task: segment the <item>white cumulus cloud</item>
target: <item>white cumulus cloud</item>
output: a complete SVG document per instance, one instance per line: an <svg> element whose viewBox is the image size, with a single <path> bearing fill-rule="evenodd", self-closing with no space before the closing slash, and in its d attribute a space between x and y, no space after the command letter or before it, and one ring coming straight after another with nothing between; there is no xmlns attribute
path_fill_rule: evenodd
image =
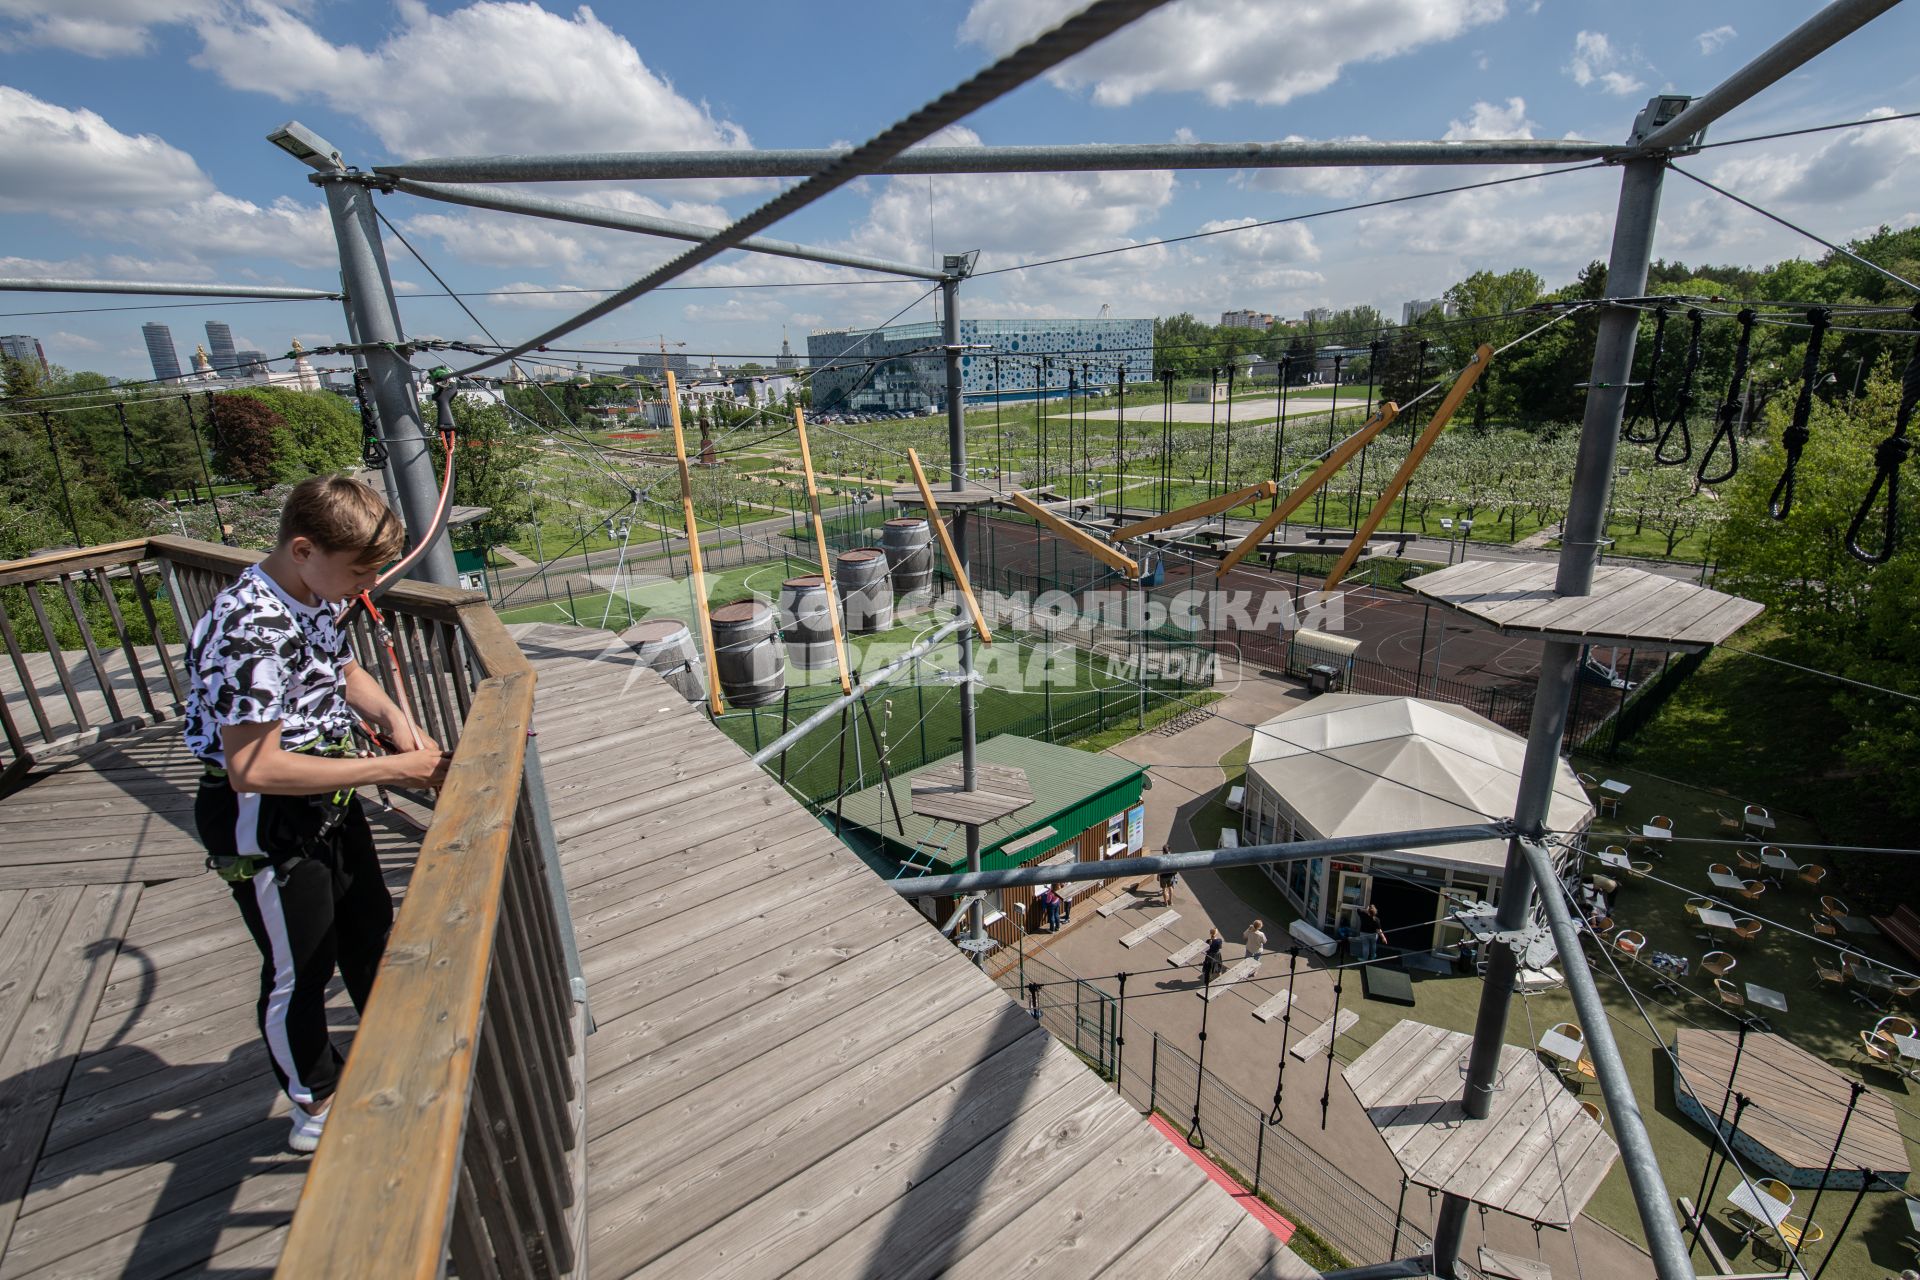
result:
<svg viewBox="0 0 1920 1280"><path fill-rule="evenodd" d="M1621 68L1629 59L1613 46L1609 38L1602 32L1583 30L1576 35L1574 54L1565 69L1579 87L1597 86L1607 93L1624 96L1643 88L1645 83Z"/></svg>
<svg viewBox="0 0 1920 1280"><path fill-rule="evenodd" d="M1117 107L1154 92L1199 92L1218 107L1244 101L1276 106L1332 85L1348 64L1381 61L1426 45L1448 40L1505 16L1506 0L1294 0L1286 5L1257 0L1178 0L1131 25L1060 67L1049 78L1063 89L1091 88L1094 102ZM960 28L961 38L998 55L1015 48L1081 7L1081 0L975 0Z"/></svg>
<svg viewBox="0 0 1920 1280"><path fill-rule="evenodd" d="M1697 35L1696 40L1700 53L1704 56L1710 56L1737 36L1737 31L1733 26L1723 24Z"/></svg>
<svg viewBox="0 0 1920 1280"><path fill-rule="evenodd" d="M530 3L485 0L438 15L417 0L401 0L399 26L373 47L332 43L296 14L264 0L254 0L241 22L201 24L202 51L195 59L232 87L264 93L289 103L314 98L366 125L397 156L574 150L734 148L747 145L745 132L677 92L669 81L646 65L633 45L583 6L564 17Z"/></svg>
<svg viewBox="0 0 1920 1280"><path fill-rule="evenodd" d="M213 185L190 155L149 134L127 135L93 111L59 106L12 87L0 86L0 196L0 212L64 213L79 207L141 208L170 206L213 193Z"/></svg>
<svg viewBox="0 0 1920 1280"><path fill-rule="evenodd" d="M221 0L0 0L0 47L53 47L93 57L124 56L145 53L150 46L153 27L210 18L219 11Z"/></svg>

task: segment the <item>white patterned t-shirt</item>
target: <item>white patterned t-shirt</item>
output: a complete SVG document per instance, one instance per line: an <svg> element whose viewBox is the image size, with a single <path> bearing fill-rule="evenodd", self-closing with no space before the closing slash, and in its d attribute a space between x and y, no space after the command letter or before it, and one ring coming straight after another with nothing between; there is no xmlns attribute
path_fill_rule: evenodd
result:
<svg viewBox="0 0 1920 1280"><path fill-rule="evenodd" d="M189 687L185 715L185 740L190 751L204 760L224 765L219 729L224 725L281 723L281 749L298 751L320 742L344 741L351 733L356 719L345 697L345 678L354 655L328 604L306 606L291 598L257 566L250 566L216 598L194 628L187 649Z"/></svg>

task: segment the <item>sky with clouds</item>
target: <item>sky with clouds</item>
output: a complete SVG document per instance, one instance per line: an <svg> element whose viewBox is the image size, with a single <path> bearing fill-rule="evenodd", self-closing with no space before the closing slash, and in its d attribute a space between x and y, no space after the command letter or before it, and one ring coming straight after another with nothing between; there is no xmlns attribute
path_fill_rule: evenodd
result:
<svg viewBox="0 0 1920 1280"><path fill-rule="evenodd" d="M263 141L285 119L301 119L361 166L434 154L817 146L861 141L1077 6L1077 0L837 0L832 4L604 5L600 9L504 0L0 0L0 274L334 285L337 261L322 201L302 167ZM1619 0L1607 6L1512 0L1178 0L939 137L947 145L1113 141L1565 137L1620 141L1649 94L1704 92L1804 19L1807 5L1786 0ZM1480 268L1530 267L1555 286L1606 252L1618 175L1602 169L1001 275L967 286L961 304L973 316L1155 315L1246 308L1297 316L1304 308L1371 303L1391 314ZM983 269L1252 223L1494 176L1481 169L910 176L862 180L776 227L774 236L924 263L941 251L980 249ZM678 244L394 196L380 207L456 290L511 292L472 301L482 320L505 341L538 331L585 304L580 295L531 291L620 286L676 252ZM877 323L917 299L922 287L784 259L728 254L681 282L583 330L585 346L685 341L690 352L763 356L814 328ZM1705 152L1696 171L1836 240L1920 219L1920 120ZM227 320L242 343L272 352L345 338L337 303L165 307L112 297L6 293L0 331L36 334L56 364L150 377L138 326L159 318L189 355L207 318ZM1916 109L1920 9L1889 13L1714 127L1717 140ZM1677 176L1666 192L1656 251L1688 260L1767 262L1821 250ZM733 180L543 188L554 195L718 226L765 201L777 183ZM411 333L480 337L397 242L386 246ZM26 316L19 312L132 305L126 310Z"/></svg>

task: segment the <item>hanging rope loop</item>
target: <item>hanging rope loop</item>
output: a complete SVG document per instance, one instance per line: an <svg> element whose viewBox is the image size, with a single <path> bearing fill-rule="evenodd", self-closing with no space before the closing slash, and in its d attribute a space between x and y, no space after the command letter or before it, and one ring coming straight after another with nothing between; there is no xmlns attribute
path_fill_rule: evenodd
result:
<svg viewBox="0 0 1920 1280"><path fill-rule="evenodd" d="M1901 394L1893 432L1876 446L1874 479L1849 525L1846 537L1847 550L1860 562L1870 565L1885 564L1897 548L1900 470L1912 448L1907 433L1916 405L1920 403L1920 337L1916 341L1903 372ZM1880 545L1872 550L1861 545L1860 536L1884 488L1885 494ZM1909 315L1920 324L1920 304L1915 304Z"/></svg>
<svg viewBox="0 0 1920 1280"><path fill-rule="evenodd" d="M1669 307L1663 304L1655 308L1655 324L1647 373L1636 413L1623 425L1622 438L1630 443L1641 444L1654 444L1659 437L1657 415L1658 375L1663 353L1666 322L1669 314Z"/></svg>
<svg viewBox="0 0 1920 1280"><path fill-rule="evenodd" d="M1831 312L1825 308L1813 308L1807 316L1811 329L1803 361L1800 389L1791 423L1782 433L1782 444L1786 459L1782 474L1769 498L1768 513L1773 520L1782 521L1788 517L1793 504L1797 469L1806 443L1810 437L1808 426L1825 336L1831 320Z"/></svg>
<svg viewBox="0 0 1920 1280"><path fill-rule="evenodd" d="M1688 345L1671 417L1662 422L1653 444L1655 462L1660 465L1683 465L1691 459L1692 449L1689 421L1695 398L1694 388L1701 357L1704 316L1699 308L1689 308L1687 315L1689 323ZM1679 436L1679 453L1668 453L1669 442L1677 429Z"/></svg>
<svg viewBox="0 0 1920 1280"><path fill-rule="evenodd" d="M1757 316L1751 307L1738 312L1740 331L1728 386L1718 410L1716 430L1701 458L1695 477L1700 485L1716 485L1731 479L1739 468L1738 434L1750 363L1752 333ZM1726 446L1727 458L1724 470L1710 476L1708 469L1723 440Z"/></svg>
<svg viewBox="0 0 1920 1280"><path fill-rule="evenodd" d="M125 402L117 399L114 404L123 441L124 464L130 472L138 468L144 469L146 461L142 452L137 446L126 413Z"/></svg>

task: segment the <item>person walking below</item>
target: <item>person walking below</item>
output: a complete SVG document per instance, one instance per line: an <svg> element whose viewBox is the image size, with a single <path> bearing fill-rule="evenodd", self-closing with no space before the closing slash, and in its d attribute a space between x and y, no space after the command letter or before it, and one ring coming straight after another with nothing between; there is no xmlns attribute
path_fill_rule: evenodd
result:
<svg viewBox="0 0 1920 1280"><path fill-rule="evenodd" d="M1262 956L1267 939L1262 929L1263 922L1259 919L1255 919L1243 934L1246 957L1258 961Z"/></svg>
<svg viewBox="0 0 1920 1280"><path fill-rule="evenodd" d="M1202 963L1202 981L1207 984L1218 978L1224 970L1224 941L1217 928L1209 928L1205 954Z"/></svg>
<svg viewBox="0 0 1920 1280"><path fill-rule="evenodd" d="M1059 897L1052 885L1043 886L1038 901L1045 913L1049 932L1058 932L1061 922L1061 906Z"/></svg>
<svg viewBox="0 0 1920 1280"><path fill-rule="evenodd" d="M1158 877L1161 902L1161 906L1169 906L1173 904L1177 887L1179 882L1179 876L1177 872L1161 872ZM1170 847L1163 847L1163 855L1169 855L1173 852Z"/></svg>
<svg viewBox="0 0 1920 1280"><path fill-rule="evenodd" d="M1357 930L1357 959L1368 960L1376 959L1378 942L1384 937L1378 909L1369 902L1360 909Z"/></svg>

